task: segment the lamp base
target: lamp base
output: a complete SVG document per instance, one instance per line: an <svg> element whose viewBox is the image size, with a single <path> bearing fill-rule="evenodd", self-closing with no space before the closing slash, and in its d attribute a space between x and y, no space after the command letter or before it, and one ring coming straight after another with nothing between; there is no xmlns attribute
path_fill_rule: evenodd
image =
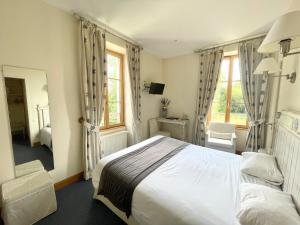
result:
<svg viewBox="0 0 300 225"><path fill-rule="evenodd" d="M292 39L284 39L286 40L281 40L280 43L280 50L284 58L285 57L289 54L287 53L289 53Z"/></svg>

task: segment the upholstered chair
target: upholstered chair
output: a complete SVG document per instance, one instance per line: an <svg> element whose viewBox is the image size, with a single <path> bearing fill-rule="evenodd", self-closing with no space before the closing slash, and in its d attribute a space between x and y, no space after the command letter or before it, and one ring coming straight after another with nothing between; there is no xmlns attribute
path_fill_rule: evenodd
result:
<svg viewBox="0 0 300 225"><path fill-rule="evenodd" d="M234 124L226 123L215 122L211 122L209 125L206 133L205 146L206 147L214 149L231 153L235 153L236 147L236 141L235 126Z"/></svg>

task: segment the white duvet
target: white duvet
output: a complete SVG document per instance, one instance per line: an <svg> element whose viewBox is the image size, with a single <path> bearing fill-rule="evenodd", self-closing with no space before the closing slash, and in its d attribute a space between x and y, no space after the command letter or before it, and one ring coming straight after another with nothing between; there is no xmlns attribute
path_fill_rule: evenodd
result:
<svg viewBox="0 0 300 225"><path fill-rule="evenodd" d="M191 144L157 169L144 179L136 188L133 194L132 205L132 217L137 224L144 225L234 225L239 224L236 218L236 212L239 207L240 197L239 191L240 177L240 156L228 153L197 146ZM111 160L138 148L159 138L161 136L156 136L138 144L103 158L93 172L93 184L97 192L101 172L104 165Z"/></svg>

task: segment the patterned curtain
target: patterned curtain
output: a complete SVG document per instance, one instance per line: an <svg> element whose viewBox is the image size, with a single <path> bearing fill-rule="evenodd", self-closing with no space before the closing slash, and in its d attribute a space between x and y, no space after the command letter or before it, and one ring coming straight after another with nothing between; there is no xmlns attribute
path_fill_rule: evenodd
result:
<svg viewBox="0 0 300 225"><path fill-rule="evenodd" d="M92 171L101 158L101 154L99 133L103 110L104 102L104 96L106 85L106 42L105 33L94 25L87 21L81 20L81 87L82 110L83 122L83 151L84 173L85 179L90 179Z"/></svg>
<svg viewBox="0 0 300 225"><path fill-rule="evenodd" d="M246 151L253 151L257 152L259 149L264 147L265 141L265 121L268 98L269 87L269 83L267 79L263 76L257 75L253 75L254 71L262 59L263 55L257 52L257 50L264 38L263 37L251 40L240 43L238 51L239 53L240 68L242 88L245 105L248 116L249 122L249 131L246 143Z"/></svg>
<svg viewBox="0 0 300 225"><path fill-rule="evenodd" d="M131 95L132 101L133 124L132 126L133 128L133 142L136 143L142 141L141 115L141 110L140 112L141 104L141 99L140 78L140 48L131 44L132 43L126 43L126 49L129 72L130 80Z"/></svg>
<svg viewBox="0 0 300 225"><path fill-rule="evenodd" d="M222 48L215 48L202 52L200 56L200 77L198 95L197 101L196 118L194 127L193 138L193 143L199 145L204 146L205 142L205 134L206 130L205 127L205 123L207 116L209 110L211 106L215 92L219 76L220 69L223 57L223 52Z"/></svg>

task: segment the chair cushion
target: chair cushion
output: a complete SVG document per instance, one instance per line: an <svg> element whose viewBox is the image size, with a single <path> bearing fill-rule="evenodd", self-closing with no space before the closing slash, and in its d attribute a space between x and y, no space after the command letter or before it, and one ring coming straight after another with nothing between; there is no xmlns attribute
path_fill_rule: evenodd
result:
<svg viewBox="0 0 300 225"><path fill-rule="evenodd" d="M235 126L234 124L226 123L214 122L210 122L208 130L216 132L225 133L234 133L235 131Z"/></svg>
<svg viewBox="0 0 300 225"><path fill-rule="evenodd" d="M231 140L232 136L232 133L222 133L218 132L210 131L210 137L213 138L218 139Z"/></svg>
<svg viewBox="0 0 300 225"><path fill-rule="evenodd" d="M207 141L210 146L214 146L227 148L231 148L233 145L232 141L223 139L211 138L209 138L208 141Z"/></svg>
<svg viewBox="0 0 300 225"><path fill-rule="evenodd" d="M168 137L172 137L171 136L170 132L160 131L158 131L154 134L156 135L160 135Z"/></svg>

